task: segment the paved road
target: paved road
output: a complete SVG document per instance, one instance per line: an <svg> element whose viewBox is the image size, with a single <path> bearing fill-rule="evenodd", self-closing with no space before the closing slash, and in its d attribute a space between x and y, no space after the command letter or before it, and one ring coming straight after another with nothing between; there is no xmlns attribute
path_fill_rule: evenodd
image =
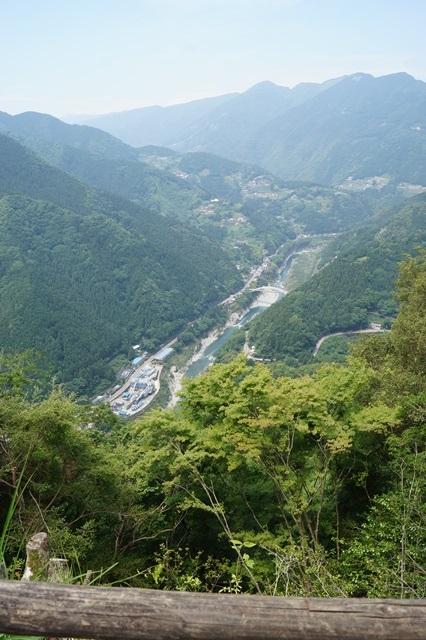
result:
<svg viewBox="0 0 426 640"><path fill-rule="evenodd" d="M373 329L368 329L351 331L337 332L326 335L321 338L317 342L312 354L315 357L317 354L320 347L325 340L331 337L339 335L346 335L367 333L381 333L386 330L380 329Z"/></svg>

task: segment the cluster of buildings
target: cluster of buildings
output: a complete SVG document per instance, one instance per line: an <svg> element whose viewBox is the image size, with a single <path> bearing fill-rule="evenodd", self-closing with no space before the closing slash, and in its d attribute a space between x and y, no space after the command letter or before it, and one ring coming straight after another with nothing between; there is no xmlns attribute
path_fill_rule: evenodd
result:
<svg viewBox="0 0 426 640"><path fill-rule="evenodd" d="M135 376L130 379L129 385L125 392L117 399L112 404L112 408L115 413L122 416L129 416L141 409L145 398L154 393L156 389L155 382L158 370L154 367L144 367Z"/></svg>

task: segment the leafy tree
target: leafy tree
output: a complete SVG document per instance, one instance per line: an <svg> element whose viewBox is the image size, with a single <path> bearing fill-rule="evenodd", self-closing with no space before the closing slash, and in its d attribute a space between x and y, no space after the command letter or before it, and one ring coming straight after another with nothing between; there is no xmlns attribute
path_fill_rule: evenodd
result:
<svg viewBox="0 0 426 640"><path fill-rule="evenodd" d="M426 251L422 250L418 257L412 258L401 264L399 280L397 282L398 296L400 303L398 316L393 325L392 336L392 343L396 363L402 368L414 374L418 379L420 389L422 389L426 375Z"/></svg>
<svg viewBox="0 0 426 640"><path fill-rule="evenodd" d="M89 563L89 568L95 569L113 563L121 512L129 510L131 503L131 491L126 485L120 458L112 455L87 428L88 411L66 396L60 388L54 388L43 398L39 397L34 386L39 380L29 353L14 357L7 356L1 357L0 422L0 490L2 497L0 512L0 529L4 522L15 488L19 490L14 516L6 536L6 556L9 561L22 550L24 541L33 534L43 530L49 533L52 552L78 561L82 569Z"/></svg>

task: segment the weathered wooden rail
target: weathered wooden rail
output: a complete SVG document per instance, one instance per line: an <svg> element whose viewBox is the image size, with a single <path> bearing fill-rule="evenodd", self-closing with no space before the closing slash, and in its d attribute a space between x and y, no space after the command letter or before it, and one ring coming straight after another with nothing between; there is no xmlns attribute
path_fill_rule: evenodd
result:
<svg viewBox="0 0 426 640"><path fill-rule="evenodd" d="M417 640L426 638L426 600L385 600L296 598L169 592L129 588L88 587L36 582L23 582L2 580L0 584L0 632L7 633L53 637L130 640L179 640L183 639L214 640L242 639L275 640L378 640Z"/></svg>

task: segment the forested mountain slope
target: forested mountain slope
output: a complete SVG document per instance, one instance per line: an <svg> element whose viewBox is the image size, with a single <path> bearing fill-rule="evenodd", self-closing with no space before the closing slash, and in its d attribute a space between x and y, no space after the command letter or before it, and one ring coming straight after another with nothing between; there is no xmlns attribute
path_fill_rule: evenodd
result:
<svg viewBox="0 0 426 640"><path fill-rule="evenodd" d="M426 185L426 84L403 73L376 78L365 74L356 74L342 80L315 97L265 125L248 142L242 153L246 160L257 163L286 179L309 180L326 184L339 184L350 176L357 178L387 175L397 180Z"/></svg>
<svg viewBox="0 0 426 640"><path fill-rule="evenodd" d="M73 383L72 388L90 389L102 379L109 380L112 372L105 365L105 360L121 351L127 352L134 340L152 348L177 331L208 307L239 286L240 276L220 247L195 232L124 199L89 188L70 176L46 164L12 139L0 136L0 251L0 285L2 304L0 315L0 335L3 348L10 349L38 348L61 380Z"/></svg>
<svg viewBox="0 0 426 640"><path fill-rule="evenodd" d="M397 271L397 263L402 260L405 254L414 254L416 246L424 246L426 242L426 194L411 199L398 208L383 213L347 235L340 238L327 249L330 263L308 282L272 306L250 324L250 344L256 345L256 355L285 361L289 364L296 365L310 361L312 351L318 339L325 334L346 330L366 328L369 323L367 312L377 312L384 317L395 314L395 302L392 297Z"/></svg>
<svg viewBox="0 0 426 640"><path fill-rule="evenodd" d="M57 142L90 152L105 158L126 160L137 159L137 151L111 135L98 129L91 127L66 124L60 120L52 116L35 112L27 112L13 116L0 111L0 133L12 133L27 138L43 139L52 143Z"/></svg>
<svg viewBox="0 0 426 640"><path fill-rule="evenodd" d="M152 166L143 161L143 154L138 153L138 158L132 159L112 159L67 145L42 139L24 138L19 140L48 162L59 169L72 175L83 182L98 189L106 190L133 201L153 211L190 221L189 213L193 207L210 198L210 195L169 172Z"/></svg>

